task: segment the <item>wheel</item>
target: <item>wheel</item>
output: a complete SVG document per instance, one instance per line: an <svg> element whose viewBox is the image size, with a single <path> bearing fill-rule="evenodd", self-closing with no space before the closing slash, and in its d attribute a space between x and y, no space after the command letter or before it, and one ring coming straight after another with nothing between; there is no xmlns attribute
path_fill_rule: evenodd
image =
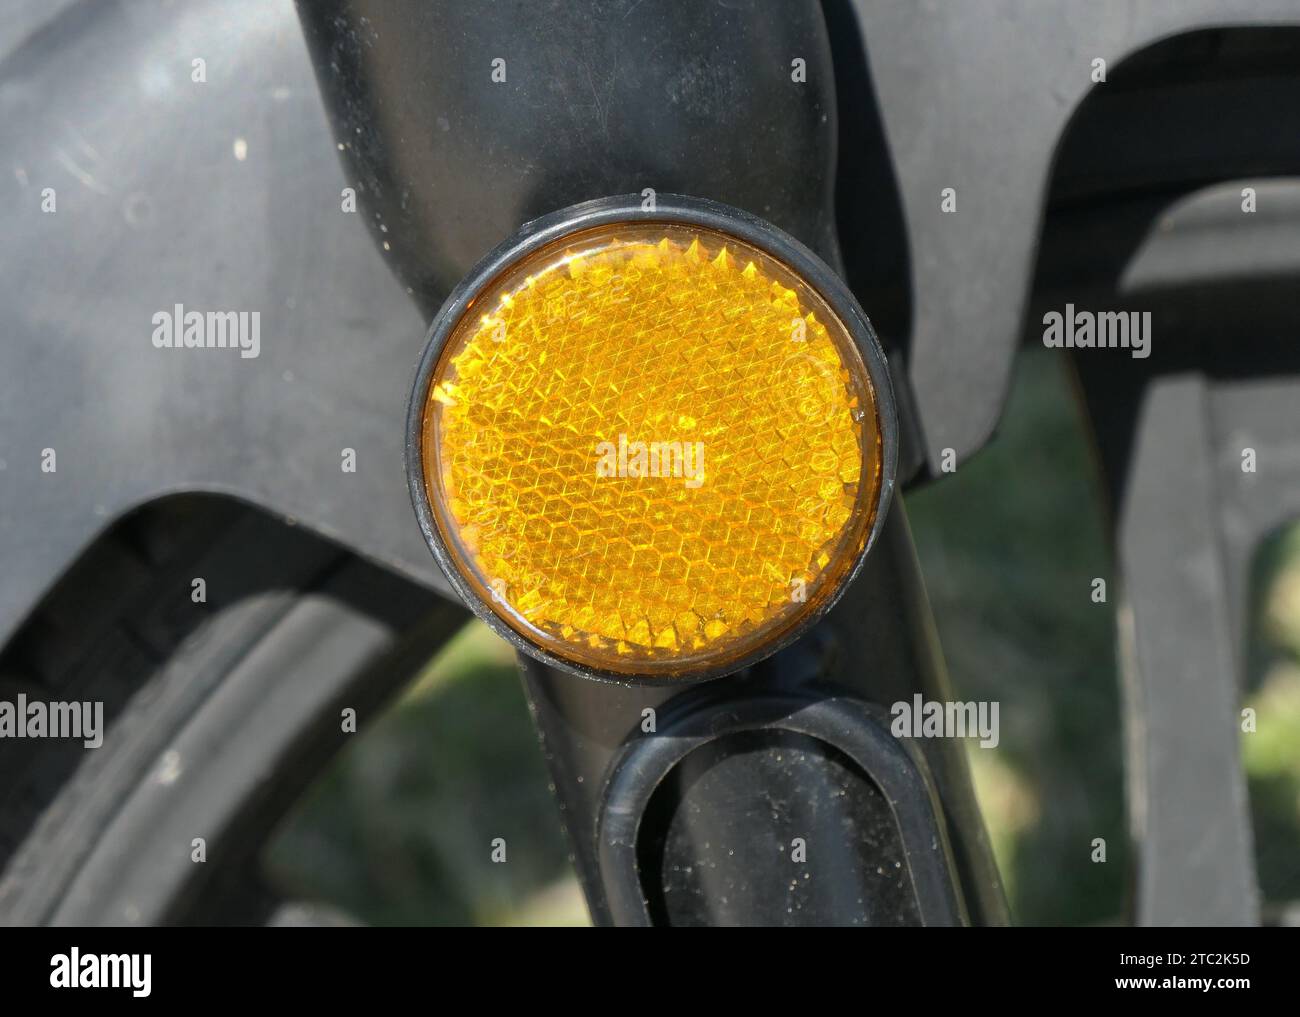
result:
<svg viewBox="0 0 1300 1017"><path fill-rule="evenodd" d="M103 745L86 749L80 740L8 739L0 740L0 923L17 925L248 924L278 921L286 906L258 877L258 853L278 820L334 752L353 736L342 720L348 708L362 725L386 697L410 680L467 618L462 608L291 526L225 499L189 496L151 505L114 528L67 574L0 657L0 698L103 703ZM206 582L206 603L193 600L196 578Z"/></svg>

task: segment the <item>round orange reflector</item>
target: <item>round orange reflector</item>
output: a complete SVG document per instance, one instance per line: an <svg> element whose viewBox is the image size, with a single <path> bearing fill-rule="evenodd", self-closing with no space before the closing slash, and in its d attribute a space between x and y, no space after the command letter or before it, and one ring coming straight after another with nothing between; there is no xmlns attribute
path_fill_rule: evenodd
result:
<svg viewBox="0 0 1300 1017"><path fill-rule="evenodd" d="M779 258L734 235L694 223L622 221L571 232L503 266L466 302L445 337L423 394L418 451L437 544L477 604L544 657L599 676L671 677L723 674L772 650L836 597L866 550L882 498L883 458L878 397L858 344L823 296Z"/></svg>

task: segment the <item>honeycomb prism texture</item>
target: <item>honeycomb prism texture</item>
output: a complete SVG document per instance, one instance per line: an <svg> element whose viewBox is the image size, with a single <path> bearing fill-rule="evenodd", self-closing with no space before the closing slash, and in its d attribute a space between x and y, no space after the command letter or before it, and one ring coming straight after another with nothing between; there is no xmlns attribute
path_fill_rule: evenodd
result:
<svg viewBox="0 0 1300 1017"><path fill-rule="evenodd" d="M737 239L686 225L637 223L582 232L524 259L485 288L455 327L440 355L426 403L422 453L427 487L437 526L455 564L483 603L525 639L565 661L616 674L676 676L723 668L775 642L838 590L866 545L880 491L880 432L871 382L856 346L820 295L776 260Z"/></svg>

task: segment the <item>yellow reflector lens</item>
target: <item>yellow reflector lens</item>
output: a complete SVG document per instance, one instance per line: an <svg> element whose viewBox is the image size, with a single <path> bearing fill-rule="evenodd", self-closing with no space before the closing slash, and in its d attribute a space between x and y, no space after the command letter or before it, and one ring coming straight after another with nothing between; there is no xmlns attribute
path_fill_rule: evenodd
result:
<svg viewBox="0 0 1300 1017"><path fill-rule="evenodd" d="M487 286L452 331L434 371L421 434L425 479L436 525L454 563L480 599L523 638L556 657L597 671L654 676L686 675L743 661L778 640L834 595L866 546L881 488L880 430L871 382L857 347L821 296L777 260L737 239L687 224L622 224L588 230L526 257Z"/></svg>

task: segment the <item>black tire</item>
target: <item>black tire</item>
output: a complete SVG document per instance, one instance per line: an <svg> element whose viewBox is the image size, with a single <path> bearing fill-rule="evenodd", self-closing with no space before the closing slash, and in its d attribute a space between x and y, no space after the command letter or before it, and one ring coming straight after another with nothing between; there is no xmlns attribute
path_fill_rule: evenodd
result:
<svg viewBox="0 0 1300 1017"><path fill-rule="evenodd" d="M0 740L0 925L255 924L271 920L283 903L258 878L259 851L276 824L330 757L354 735L343 730L342 711L351 707L362 724L391 693L410 680L466 618L464 609L295 528L225 499L186 497L151 506L113 529L67 574L0 658L0 699L24 690L30 699L104 702L103 746L87 750L79 740ZM193 603L191 582L204 577L209 600ZM205 861L195 861L197 838L203 841Z"/></svg>

